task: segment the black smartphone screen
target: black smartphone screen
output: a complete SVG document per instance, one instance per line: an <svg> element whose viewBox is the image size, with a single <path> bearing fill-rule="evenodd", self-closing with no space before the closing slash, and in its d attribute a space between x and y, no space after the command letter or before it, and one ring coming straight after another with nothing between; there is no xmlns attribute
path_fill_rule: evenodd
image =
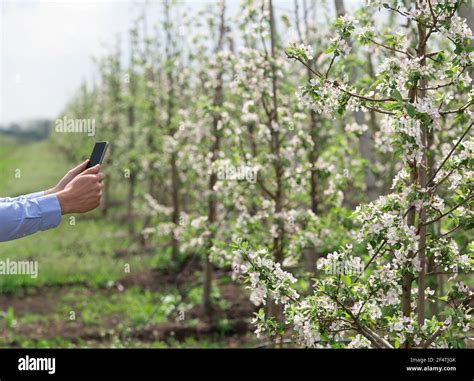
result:
<svg viewBox="0 0 474 381"><path fill-rule="evenodd" d="M108 142L96 142L88 164L88 168L90 168L98 164L102 164L103 159L105 155L108 146Z"/></svg>

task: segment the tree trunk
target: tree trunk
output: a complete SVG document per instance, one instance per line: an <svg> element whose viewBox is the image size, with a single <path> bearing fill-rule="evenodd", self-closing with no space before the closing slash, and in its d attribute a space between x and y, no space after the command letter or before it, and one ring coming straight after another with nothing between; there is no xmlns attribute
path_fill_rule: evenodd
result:
<svg viewBox="0 0 474 381"><path fill-rule="evenodd" d="M426 220L426 208L422 205L420 212L418 226L417 230L420 237L418 251L421 270L420 270L418 278L418 303L417 307L418 317L418 323L420 327L424 324L425 314L425 282L426 260L426 228L425 224ZM427 129L424 125L422 126L421 137L422 143L424 147L421 161L419 164L418 172L419 178L419 185L421 189L425 189L427 185L427 153L426 149L427 145ZM424 57L426 51L426 30L424 26L418 23L419 38L421 42L417 53L419 57ZM424 98L425 92L421 90L417 92L419 98ZM422 88L425 88L427 84L425 79L420 82ZM425 58L420 63L423 67L426 63Z"/></svg>
<svg viewBox="0 0 474 381"><path fill-rule="evenodd" d="M278 123L278 114L277 75L275 66L272 62L272 110L268 122L271 138L271 151L275 157L274 166L276 184L275 195L275 203L274 214L278 217L276 218L277 232L276 236L273 240L273 254L275 262L282 263L284 258L284 249L285 231L284 222L281 217L283 209L284 195L283 172L283 167L280 149L280 135L279 131L273 128L273 122ZM269 12L271 55L273 62L276 58L276 48L277 40L275 20L274 9L272 0L269 0ZM270 300L268 304L268 312L278 320L282 320L282 310L281 306L276 304Z"/></svg>
<svg viewBox="0 0 474 381"><path fill-rule="evenodd" d="M466 5L465 3L460 7L458 12L460 17L465 18L467 23L467 24L471 30L472 31L474 31L474 3L472 0L468 0Z"/></svg>
<svg viewBox="0 0 474 381"><path fill-rule="evenodd" d="M283 182L283 170L280 149L280 135L279 131L273 128L273 122L278 123L278 116L277 81L277 77L275 65L272 64L272 94L273 108L269 122L269 126L271 133L271 148L272 152L275 156L274 167L276 179L275 206L274 214L279 215L283 210L283 201L284 197ZM284 224L280 217L277 220L277 229L278 233L273 243L274 255L275 260L281 263L283 259ZM274 10L272 0L269 0L270 28L271 52L272 60L276 60L276 32Z"/></svg>
<svg viewBox="0 0 474 381"><path fill-rule="evenodd" d="M135 73L133 56L136 43L135 39L132 34L130 41L131 53L129 76L129 89L130 97L128 107L128 116L129 140L128 149L132 153L135 148L135 108L136 86L134 74ZM129 179L127 201L127 216L128 232L131 237L135 234L134 227L133 202L135 197L136 177L136 172L135 163L132 162L129 169Z"/></svg>
<svg viewBox="0 0 474 381"><path fill-rule="evenodd" d="M359 152L365 162L364 177L365 181L367 198L369 202L374 201L380 194L379 190L377 189L375 176L370 167L370 166L374 161L374 144L371 135L370 128L361 134L359 138ZM335 0L335 4L336 12L338 17L342 16L346 14L344 3L344 0ZM354 114L355 122L359 125L365 124L365 116L363 111L356 111ZM353 67L351 74L351 82L354 83L358 75L356 67ZM349 45L351 45L350 41L347 41Z"/></svg>
<svg viewBox="0 0 474 381"><path fill-rule="evenodd" d="M314 215L318 215L319 210L318 189L318 181L317 172L315 165L318 159L319 151L318 149L320 144L318 130L319 124L318 115L311 109L308 111L310 119L309 131L312 143L308 156L309 163L311 164L309 185L310 184L309 194L310 204L310 209ZM299 17L299 11L298 0L295 0L295 21L300 39L300 43L304 44L305 43L311 45L309 29L308 13L309 13L306 1L303 2L303 13L305 40L303 40L303 33L300 26ZM317 270L316 265L319 255L315 247L313 246L307 246L304 250L306 269L312 277L316 277ZM308 82L311 80L313 75L311 69L308 67L306 72ZM311 278L308 283L308 292L313 292L313 282ZM313 18L317 18L315 14Z"/></svg>
<svg viewBox="0 0 474 381"><path fill-rule="evenodd" d="M426 228L424 224L426 219L424 205L420 210L417 228L417 232L420 238L419 241L418 252L408 254L409 259L413 259L417 254L419 259L421 268L418 277L418 302L417 306L418 320L419 325L422 325L424 321L425 293L424 285L425 273ZM427 169L426 150L427 134L426 127L422 126L421 139L424 147L420 164L414 162L411 168L411 184L417 184L422 188L426 188L427 176ZM402 293L402 312L404 317L410 317L411 311L411 283L414 277L410 274L406 274L403 278ZM426 28L422 25L418 23L418 40L417 53L418 57L424 57L426 50ZM416 83L409 93L410 103L414 103L417 97L421 98L425 95L423 91L418 91L418 83ZM408 226L415 226L416 209L413 206L408 213L407 220ZM408 349L412 344L408 337L404 345ZM422 87L426 87L426 81L421 82ZM424 58L420 63L422 65L426 64Z"/></svg>
<svg viewBox="0 0 474 381"><path fill-rule="evenodd" d="M211 300L212 280L212 264L209 258L209 254L214 244L215 230L215 225L217 221L217 200L214 188L217 182L217 175L215 171L211 171L208 190L209 194L208 199L208 225L210 234L204 261L204 277L203 298L202 302L205 313L210 316L212 308ZM213 116L212 131L213 143L211 151L212 155L211 160L211 168L213 168L213 163L217 160L220 148L220 132L218 128L221 117L215 113ZM218 109L222 106L223 100L223 69L222 67L217 76L217 84L214 96L213 105ZM223 0L221 12L221 21L219 31L219 37L216 52L216 56L222 49L226 30L225 21L225 2Z"/></svg>
<svg viewBox="0 0 474 381"><path fill-rule="evenodd" d="M172 218L173 228L171 234L172 257L173 263L177 263L179 252L179 241L176 235L176 230L179 225L180 209L180 197L179 199L180 187L177 157L177 151L172 152L170 157L171 179L172 210ZM169 1L165 1L165 12L166 34L166 48L165 48L167 68L167 78L169 89L167 108L167 127L170 131L170 135L174 137L176 130L172 124L172 118L174 111L174 79L173 72L170 66L172 59L171 47L172 43L171 38L171 27L170 6Z"/></svg>
<svg viewBox="0 0 474 381"><path fill-rule="evenodd" d="M466 22L470 29L474 32L474 0L467 0L467 4L462 4L458 11L459 16L466 19ZM470 66L472 67L468 70L472 78L474 75L474 67ZM471 47L474 43L473 39L471 40Z"/></svg>
<svg viewBox="0 0 474 381"><path fill-rule="evenodd" d="M129 168L129 183L127 201L127 215L128 231L130 236L134 236L134 224L133 207L133 203L135 195L136 175L134 165L132 168ZM129 149L134 151L135 141L134 127L135 121L135 112L134 105L130 104L128 111L128 122L130 131L129 140ZM132 98L133 100L134 95L133 93Z"/></svg>
<svg viewBox="0 0 474 381"><path fill-rule="evenodd" d="M172 216L172 221L175 228L179 226L180 203L179 202L179 176L177 162L177 152L172 152L170 160L171 171L172 185L172 205L173 209ZM177 263L179 252L179 241L174 228L171 233L172 249L172 259L174 263Z"/></svg>
<svg viewBox="0 0 474 381"><path fill-rule="evenodd" d="M149 103L148 106L148 113L147 124L148 128L146 140L146 144L148 152L155 152L156 150L154 134L156 133L155 130L160 128L160 126L157 122L156 112L157 106L157 100L155 94L155 86L159 86L160 84L156 82L156 77L153 68L153 58L149 48L149 42L146 41L143 58L142 61L146 64L145 73L147 81L146 88L146 96ZM156 174L154 168L155 163L153 160L149 163L148 174L147 172L148 182L147 193L152 197L156 199L157 197L156 182ZM152 214L146 214L142 229L143 230L147 229L150 225L152 220ZM148 40L147 33L146 18L144 14L144 24L143 33L146 40ZM146 247L147 243L145 236L141 235L141 245ZM131 176L131 186L136 183L136 173L133 173L133 180ZM133 134L133 140L135 140L135 136ZM147 84L151 82L151 86Z"/></svg>

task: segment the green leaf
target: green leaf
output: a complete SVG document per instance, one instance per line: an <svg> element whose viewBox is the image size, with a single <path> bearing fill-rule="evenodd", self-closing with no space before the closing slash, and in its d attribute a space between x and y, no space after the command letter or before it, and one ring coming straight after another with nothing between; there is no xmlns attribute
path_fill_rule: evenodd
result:
<svg viewBox="0 0 474 381"><path fill-rule="evenodd" d="M283 15L282 14L281 19L283 23L286 27L290 27L291 25L290 19L289 19L287 15Z"/></svg>
<svg viewBox="0 0 474 381"><path fill-rule="evenodd" d="M388 101L383 104L383 107L384 109L389 111L392 110L400 109L401 107L401 103L398 101Z"/></svg>
<svg viewBox="0 0 474 381"><path fill-rule="evenodd" d="M328 48L325 52L326 54L330 54L331 53L335 50L335 46L333 45L329 46Z"/></svg>
<svg viewBox="0 0 474 381"><path fill-rule="evenodd" d="M396 89L394 89L391 94L394 98L400 101L404 101L403 100L401 93Z"/></svg>
<svg viewBox="0 0 474 381"><path fill-rule="evenodd" d="M414 117L415 117L417 112L415 107L411 104L406 102L405 107L409 116L413 118Z"/></svg>
<svg viewBox="0 0 474 381"><path fill-rule="evenodd" d="M350 286L351 284L351 279L349 275L345 275L344 277L344 281L346 284L346 285Z"/></svg>
<svg viewBox="0 0 474 381"><path fill-rule="evenodd" d="M372 89L379 85L379 84L383 82L383 79L381 78L372 83L372 86L371 84L370 89Z"/></svg>

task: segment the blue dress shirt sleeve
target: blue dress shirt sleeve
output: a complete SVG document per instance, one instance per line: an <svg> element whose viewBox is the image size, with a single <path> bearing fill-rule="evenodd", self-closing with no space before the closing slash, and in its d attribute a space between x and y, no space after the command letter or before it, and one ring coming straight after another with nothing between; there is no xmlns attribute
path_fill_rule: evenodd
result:
<svg viewBox="0 0 474 381"><path fill-rule="evenodd" d="M27 199L31 199L43 196L44 194L44 192L36 192L34 193L28 194L16 197L10 198L12 197L0 197L0 203L5 202L10 202L22 200Z"/></svg>
<svg viewBox="0 0 474 381"><path fill-rule="evenodd" d="M61 221L61 208L58 200L55 194L46 195L42 192L40 192L14 198L4 198L0 199L0 242L12 240L41 231L57 227Z"/></svg>

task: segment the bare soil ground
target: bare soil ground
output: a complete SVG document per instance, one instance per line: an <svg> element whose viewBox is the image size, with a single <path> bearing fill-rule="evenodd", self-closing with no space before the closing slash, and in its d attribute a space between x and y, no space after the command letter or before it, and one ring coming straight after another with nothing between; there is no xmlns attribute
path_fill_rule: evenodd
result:
<svg viewBox="0 0 474 381"><path fill-rule="evenodd" d="M144 327L131 327L127 331L127 339L144 346L155 341L166 341L170 339L180 342L191 337L197 340L203 339L207 340L214 335L219 335L219 343L229 347L235 347L246 346L252 328L249 323L250 318L255 310L242 286L232 282L227 282L218 285L221 297L230 303L230 308L223 309L215 308L210 315L206 314L200 306L195 306L190 310L186 312L186 319L197 319L198 323L193 326L188 326L182 322L171 320L163 324L150 324ZM112 316L99 326L85 325L79 321L55 320L49 320L27 323L11 327L15 336L36 340L49 340L60 338L75 345L86 342L88 346L96 346L105 345L111 341L121 323L121 316ZM58 307L59 300L70 291L69 286L47 287L24 290L22 294L8 295L0 295L0 311L5 311L12 306L16 318L31 314L47 316ZM191 270L187 271L185 267L181 272L175 273L150 270L129 274L116 283L125 289L135 287L145 291L156 291L165 286L182 288L184 284L194 280L195 275ZM86 296L100 293L108 295L118 290L114 288L107 288L93 289L84 284L81 288L81 293ZM226 319L228 326L223 337L218 324L221 319ZM0 336L3 342L7 339L9 332L2 330ZM16 347L21 345L14 340L9 342L9 346Z"/></svg>

